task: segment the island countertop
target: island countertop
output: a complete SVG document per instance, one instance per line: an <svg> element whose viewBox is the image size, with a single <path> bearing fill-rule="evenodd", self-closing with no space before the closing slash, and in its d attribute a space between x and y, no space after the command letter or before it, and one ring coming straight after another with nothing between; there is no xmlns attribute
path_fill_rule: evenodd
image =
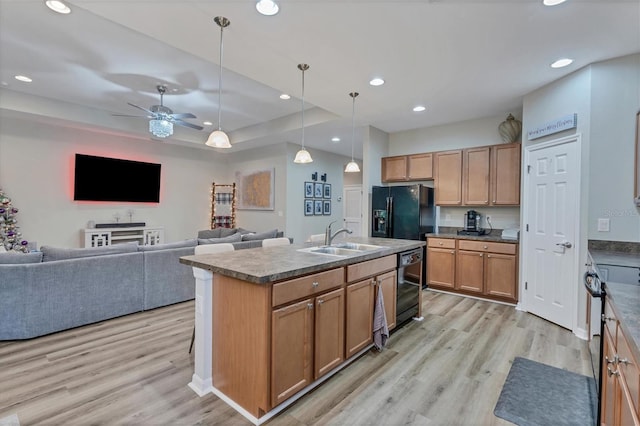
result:
<svg viewBox="0 0 640 426"><path fill-rule="evenodd" d="M361 252L346 256L340 256L303 252L298 250L323 244L309 243L261 248L246 249L221 253L184 256L180 258L180 262L187 265L256 284L265 284L283 280L382 257L425 246L425 241L381 238L351 237L338 241L381 246L382 248L375 250Z"/></svg>

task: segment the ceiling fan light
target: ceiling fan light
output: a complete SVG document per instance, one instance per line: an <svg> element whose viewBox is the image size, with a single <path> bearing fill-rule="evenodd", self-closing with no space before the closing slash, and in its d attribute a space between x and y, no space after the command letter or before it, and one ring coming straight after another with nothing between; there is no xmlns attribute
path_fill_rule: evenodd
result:
<svg viewBox="0 0 640 426"><path fill-rule="evenodd" d="M167 120L162 120L154 119L149 121L149 130L153 135L157 137L164 138L173 135L173 123Z"/></svg>
<svg viewBox="0 0 640 426"><path fill-rule="evenodd" d="M353 160L348 163L347 164L344 171L347 173L351 173L360 172L360 169L358 165L355 161L354 162Z"/></svg>
<svg viewBox="0 0 640 426"><path fill-rule="evenodd" d="M256 8L259 13L266 16L272 16L278 13L280 7L272 0L259 0L256 4Z"/></svg>
<svg viewBox="0 0 640 426"><path fill-rule="evenodd" d="M210 134L205 144L208 146L216 148L232 148L228 135L224 131L220 130L216 130Z"/></svg>
<svg viewBox="0 0 640 426"><path fill-rule="evenodd" d="M303 164L305 164L313 162L313 160L310 154L306 149L302 148L297 152L295 157L294 159L294 163Z"/></svg>

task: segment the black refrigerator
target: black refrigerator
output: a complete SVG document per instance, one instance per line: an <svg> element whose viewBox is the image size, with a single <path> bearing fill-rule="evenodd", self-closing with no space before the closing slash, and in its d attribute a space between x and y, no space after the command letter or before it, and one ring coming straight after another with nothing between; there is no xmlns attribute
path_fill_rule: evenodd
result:
<svg viewBox="0 0 640 426"><path fill-rule="evenodd" d="M436 210L434 204L434 189L419 184L407 186L398 186L372 187L372 225L371 236L402 239L425 240L425 234L435 232Z"/></svg>

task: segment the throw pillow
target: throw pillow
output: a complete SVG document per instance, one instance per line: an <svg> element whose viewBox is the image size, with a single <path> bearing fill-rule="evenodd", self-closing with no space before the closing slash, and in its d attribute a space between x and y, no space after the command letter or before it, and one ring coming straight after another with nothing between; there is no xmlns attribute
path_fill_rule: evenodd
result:
<svg viewBox="0 0 640 426"><path fill-rule="evenodd" d="M170 249L183 248L194 247L198 244L196 239L189 239L183 241L168 243L152 245L140 246L138 247L139 251L144 251L142 252L151 251L156 251Z"/></svg>
<svg viewBox="0 0 640 426"><path fill-rule="evenodd" d="M269 238L275 238L278 231L277 228L272 230L260 233L251 233L242 235L242 241L250 241L261 240Z"/></svg>
<svg viewBox="0 0 640 426"><path fill-rule="evenodd" d="M218 228L219 230L219 237L222 238L227 237L233 235L238 232L236 228Z"/></svg>
<svg viewBox="0 0 640 426"><path fill-rule="evenodd" d="M58 248L47 246L42 246L41 250L43 254L43 262L89 257L114 254L137 252L138 248L138 242L129 242L108 246L89 248L74 248L70 249L64 248Z"/></svg>
<svg viewBox="0 0 640 426"><path fill-rule="evenodd" d="M204 230L198 231L197 239L198 238L208 239L211 238L219 238L220 236L220 228L215 228L217 229Z"/></svg>
<svg viewBox="0 0 640 426"><path fill-rule="evenodd" d="M241 240L241 234L239 233L235 233L235 234L222 238L212 238L208 239L198 238L198 245L207 244L231 243L242 241Z"/></svg>
<svg viewBox="0 0 640 426"><path fill-rule="evenodd" d="M0 264L19 264L38 263L42 262L43 256L43 252L21 253L14 253L8 252L0 254Z"/></svg>

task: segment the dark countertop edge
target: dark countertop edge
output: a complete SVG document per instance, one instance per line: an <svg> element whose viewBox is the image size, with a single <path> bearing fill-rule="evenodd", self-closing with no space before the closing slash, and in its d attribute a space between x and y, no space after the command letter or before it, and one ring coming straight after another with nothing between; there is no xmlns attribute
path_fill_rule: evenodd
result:
<svg viewBox="0 0 640 426"><path fill-rule="evenodd" d="M516 244L519 244L519 240L510 239L506 239L496 235L484 235L480 236L464 235L459 235L456 233L426 233L427 238L436 238L455 239L476 240L481 241L500 242Z"/></svg>
<svg viewBox="0 0 640 426"><path fill-rule="evenodd" d="M295 251L298 255L305 256L306 259L314 261L315 264L273 274L261 275L253 275L229 268L216 266L206 262L201 261L202 257L208 255L193 255L180 257L180 263L190 266L202 269L241 280L257 284L266 284L281 281L352 264L375 259L395 254L415 248L422 247L426 245L425 241L411 240L401 240L405 243L400 247L386 247L383 249L346 257L341 257L330 261L330 256L324 256L319 254L303 253L297 252L298 249L310 246L313 244L285 246ZM262 249L258 248L240 250L234 253L250 252L251 250Z"/></svg>

